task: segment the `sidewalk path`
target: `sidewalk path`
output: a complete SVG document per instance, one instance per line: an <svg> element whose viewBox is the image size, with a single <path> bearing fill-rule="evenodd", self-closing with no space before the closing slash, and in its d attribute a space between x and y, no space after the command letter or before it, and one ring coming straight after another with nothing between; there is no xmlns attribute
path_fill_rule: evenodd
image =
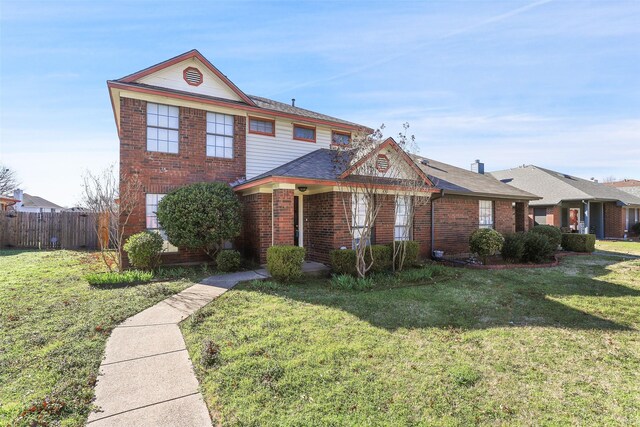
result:
<svg viewBox="0 0 640 427"><path fill-rule="evenodd" d="M114 329L107 343L95 391L96 397L95 404L100 410L90 414L87 423L90 427L107 426L184 426L195 427L212 425L207 408L200 392L198 383L178 323L240 282L268 277L266 270L258 270L209 277L201 282L129 318Z"/></svg>

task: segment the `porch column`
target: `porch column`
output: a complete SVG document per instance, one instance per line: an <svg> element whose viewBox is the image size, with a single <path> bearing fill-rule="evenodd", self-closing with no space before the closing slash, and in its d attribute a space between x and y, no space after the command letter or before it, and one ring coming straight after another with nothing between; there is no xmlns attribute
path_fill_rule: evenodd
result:
<svg viewBox="0 0 640 427"><path fill-rule="evenodd" d="M590 226L591 206L589 201L587 201L585 211L585 225L584 234L589 234L590 232Z"/></svg>
<svg viewBox="0 0 640 427"><path fill-rule="evenodd" d="M294 196L295 184L274 184L272 198L272 245L294 245Z"/></svg>

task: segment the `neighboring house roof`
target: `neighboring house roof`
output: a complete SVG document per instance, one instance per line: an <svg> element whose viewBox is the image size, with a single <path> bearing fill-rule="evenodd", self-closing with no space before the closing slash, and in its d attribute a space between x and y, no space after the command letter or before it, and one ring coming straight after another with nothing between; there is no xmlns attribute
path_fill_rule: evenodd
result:
<svg viewBox="0 0 640 427"><path fill-rule="evenodd" d="M444 194L453 194L483 196L481 195L504 198L533 200L539 198L538 196L529 192L507 185L488 175L484 174L480 174L472 171L457 167L418 155L411 155L422 170L424 170L436 187L444 191Z"/></svg>
<svg viewBox="0 0 640 427"><path fill-rule="evenodd" d="M33 196L23 192L22 207L31 208L56 209L64 209L64 208L39 196Z"/></svg>
<svg viewBox="0 0 640 427"><path fill-rule="evenodd" d="M534 200L537 196L502 183L492 177L465 170L454 166L428 159L429 165L419 163L426 158L421 156L409 155L433 183L436 189L443 190L445 194L455 194L471 196L488 196L502 198ZM332 149L319 149L255 177L249 180L236 184L244 187L248 184L275 177L333 181L338 180L343 171L341 165L348 163L336 156L349 156L348 152Z"/></svg>
<svg viewBox="0 0 640 427"><path fill-rule="evenodd" d="M503 182L520 189L541 196L541 199L530 203L532 205L556 205L563 201L589 200L594 201L614 201L627 205L640 206L640 198L610 186L543 168L533 165L529 165L521 167L492 172L489 174Z"/></svg>
<svg viewBox="0 0 640 427"><path fill-rule="evenodd" d="M636 197L640 198L640 180L630 179L626 179L622 181L603 183L605 185L613 187L631 194Z"/></svg>

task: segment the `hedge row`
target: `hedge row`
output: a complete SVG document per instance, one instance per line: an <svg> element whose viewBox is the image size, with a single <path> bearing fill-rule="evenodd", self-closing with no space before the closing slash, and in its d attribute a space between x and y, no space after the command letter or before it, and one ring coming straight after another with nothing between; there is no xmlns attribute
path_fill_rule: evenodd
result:
<svg viewBox="0 0 640 427"><path fill-rule="evenodd" d="M367 251L367 263L374 262L369 272L376 273L383 272L391 269L393 260L394 243L385 245L373 245L370 247L371 251ZM356 262L356 251L352 249L342 249L340 250L334 250L330 252L330 260L333 271L338 274L342 274L357 275ZM403 245L402 250L406 251L405 259L403 267L415 266L418 262L419 250L419 243L415 241L406 241L402 242L396 242L396 251L399 244ZM399 264L399 259L395 262ZM396 264L396 268L400 267Z"/></svg>

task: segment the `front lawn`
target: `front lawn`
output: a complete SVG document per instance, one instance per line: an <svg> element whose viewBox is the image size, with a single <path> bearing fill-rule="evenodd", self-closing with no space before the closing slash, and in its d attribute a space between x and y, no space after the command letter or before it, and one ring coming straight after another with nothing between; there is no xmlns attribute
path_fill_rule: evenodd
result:
<svg viewBox="0 0 640 427"><path fill-rule="evenodd" d="M640 417L640 261L608 256L576 256L565 259L557 268L490 271L455 269L455 276L423 286L367 291L329 289L327 280L315 279L292 285L254 282L240 285L202 309L181 326L215 424L228 425L564 425L639 425Z"/></svg>
<svg viewBox="0 0 640 427"><path fill-rule="evenodd" d="M640 256L640 242L611 241L605 240L597 240L596 243L596 250L599 251L609 252L628 255L635 255Z"/></svg>
<svg viewBox="0 0 640 427"><path fill-rule="evenodd" d="M82 278L86 273L104 271L95 253L67 251L0 251L0 425L40 425L33 422L69 425L83 425L90 409L95 381L107 338L114 327L125 319L192 284L189 280L179 280L134 286L112 286L92 287Z"/></svg>

